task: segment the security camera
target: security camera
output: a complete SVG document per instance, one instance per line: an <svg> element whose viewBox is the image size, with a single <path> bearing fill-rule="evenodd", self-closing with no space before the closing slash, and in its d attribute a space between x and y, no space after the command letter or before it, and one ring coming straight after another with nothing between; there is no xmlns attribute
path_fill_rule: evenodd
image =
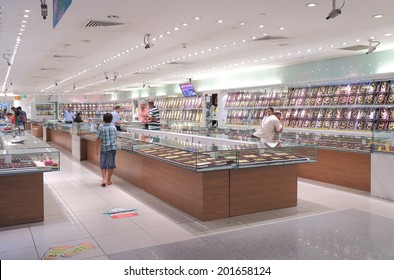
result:
<svg viewBox="0 0 394 280"><path fill-rule="evenodd" d="M11 62L8 60L7 61L8 66L12 66Z"/></svg>
<svg viewBox="0 0 394 280"><path fill-rule="evenodd" d="M108 74L107 72L104 72L104 75L107 81L109 79Z"/></svg>
<svg viewBox="0 0 394 280"><path fill-rule="evenodd" d="M150 38L151 34L146 34L144 37L144 41L145 49L148 49L154 46L150 41Z"/></svg>
<svg viewBox="0 0 394 280"><path fill-rule="evenodd" d="M369 40L369 48L366 53L367 55L375 51L378 46L380 45L380 41L377 41ZM372 45L374 43L377 45Z"/></svg>
<svg viewBox="0 0 394 280"><path fill-rule="evenodd" d="M47 4L46 4L42 2L41 7L41 14L44 20L47 18L48 14L48 8Z"/></svg>
<svg viewBox="0 0 394 280"><path fill-rule="evenodd" d="M369 54L375 51L376 49L376 47L374 46L370 46L367 52L365 53L368 54Z"/></svg>
<svg viewBox="0 0 394 280"><path fill-rule="evenodd" d="M326 18L326 20L331 19L329 18L334 18L339 15L341 14L341 10L339 9L335 9L335 10L333 9Z"/></svg>
<svg viewBox="0 0 394 280"><path fill-rule="evenodd" d="M326 16L326 20L331 19L329 18L334 18L342 13L341 9L343 8L345 4L345 0L344 1L342 7L341 7L337 9L336 6L336 0L333 0L333 7L331 11L327 17Z"/></svg>

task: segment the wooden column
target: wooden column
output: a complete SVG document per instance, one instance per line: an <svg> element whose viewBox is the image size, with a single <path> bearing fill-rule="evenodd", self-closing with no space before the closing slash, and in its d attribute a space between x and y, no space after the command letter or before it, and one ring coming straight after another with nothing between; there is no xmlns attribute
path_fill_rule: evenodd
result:
<svg viewBox="0 0 394 280"><path fill-rule="evenodd" d="M7 226L27 223L43 221L44 219L43 173L35 173L33 174L24 174L0 176L1 185L0 186L0 226Z"/></svg>

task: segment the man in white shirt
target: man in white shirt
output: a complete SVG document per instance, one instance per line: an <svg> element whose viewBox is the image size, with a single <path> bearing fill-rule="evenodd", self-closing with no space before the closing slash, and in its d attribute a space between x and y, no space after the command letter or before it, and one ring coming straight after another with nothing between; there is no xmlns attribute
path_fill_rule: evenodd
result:
<svg viewBox="0 0 394 280"><path fill-rule="evenodd" d="M121 110L119 105L117 105L114 107L114 111L111 113L113 117L112 122L112 124L116 126L117 131L122 131L120 125L125 122L121 121L123 120L120 120L120 115L119 117L120 110Z"/></svg>
<svg viewBox="0 0 394 280"><path fill-rule="evenodd" d="M274 134L282 131L283 127L280 122L278 118L274 115L274 109L271 107L267 109L267 117L264 118L262 122L262 127L257 130L253 135L259 138L260 138L261 143L272 142L274 137Z"/></svg>
<svg viewBox="0 0 394 280"><path fill-rule="evenodd" d="M74 123L73 122L74 117L74 113L72 112L71 111L71 107L68 107L67 110L64 110L64 119L65 123L70 124Z"/></svg>

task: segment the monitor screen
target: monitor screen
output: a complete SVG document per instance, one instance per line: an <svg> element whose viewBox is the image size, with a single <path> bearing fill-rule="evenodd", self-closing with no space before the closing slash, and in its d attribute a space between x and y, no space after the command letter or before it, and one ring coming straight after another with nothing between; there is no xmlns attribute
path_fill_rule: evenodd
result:
<svg viewBox="0 0 394 280"><path fill-rule="evenodd" d="M180 88L185 98L186 97L195 97L197 96L197 92L196 94L194 87L192 83L187 83L185 84L180 84Z"/></svg>

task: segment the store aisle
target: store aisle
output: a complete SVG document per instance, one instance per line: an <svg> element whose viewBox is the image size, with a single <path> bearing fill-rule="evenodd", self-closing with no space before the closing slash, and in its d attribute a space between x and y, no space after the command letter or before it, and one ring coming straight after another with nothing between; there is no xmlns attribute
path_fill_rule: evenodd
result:
<svg viewBox="0 0 394 280"><path fill-rule="evenodd" d="M88 162L78 162L72 159L70 153L58 147L61 152L61 172L45 173L45 221L37 223L0 228L0 259L41 259L50 248L56 247L61 251L66 246L84 248L81 253L65 257L57 256L56 259L107 259L120 253L153 246L194 239L201 237L217 236L221 233L242 230L252 230L264 224L264 229L269 235L270 228L269 224L286 222L310 216L318 220L321 213L335 213L339 210L356 209L394 220L394 202L371 197L367 193L301 179L299 181L298 206L289 208L206 222L202 222L184 213L117 177L113 178L113 185L104 188L100 187L99 169ZM103 213L115 207L126 208L136 208L139 215L134 217L113 219ZM223 252L222 259L237 258L237 256L230 256ZM320 242L324 243L329 236L323 236ZM238 240L247 244L247 240Z"/></svg>

